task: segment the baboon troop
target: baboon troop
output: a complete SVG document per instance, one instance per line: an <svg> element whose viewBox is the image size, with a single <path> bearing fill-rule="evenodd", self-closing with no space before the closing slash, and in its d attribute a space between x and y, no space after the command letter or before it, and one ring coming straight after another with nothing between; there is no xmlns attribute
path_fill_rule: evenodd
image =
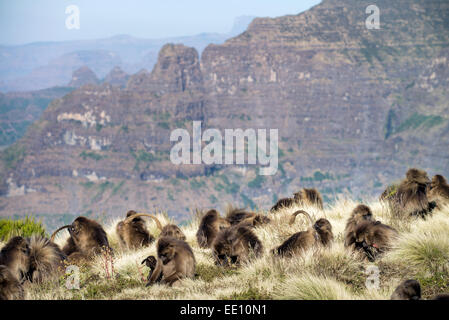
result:
<svg viewBox="0 0 449 320"><path fill-rule="evenodd" d="M186 278L194 278L195 274L195 258L192 249L185 241L171 237L164 236L159 239L157 245L157 257L155 267L154 264L155 259L151 256L144 260L150 266L151 272L147 285L148 286L158 282L172 286L177 281Z"/></svg>
<svg viewBox="0 0 449 320"><path fill-rule="evenodd" d="M300 254L304 251L313 247L326 246L333 240L334 236L333 237L332 227L330 223L327 219L321 218L314 222L310 215L305 210L299 210L292 214L290 221L290 224L294 224L297 215L302 214L306 216L311 224L311 227L305 231L303 231L293 234L278 247L271 251L275 254L283 256L292 256L296 254Z"/></svg>
<svg viewBox="0 0 449 320"><path fill-rule="evenodd" d="M420 169L412 168L407 171L405 179L396 187L388 187L381 196L381 200L386 201L396 215L407 217L408 216L413 216L424 217L432 211L436 206L435 202L429 201L427 194L429 188L430 182L426 172Z"/></svg>
<svg viewBox="0 0 449 320"><path fill-rule="evenodd" d="M96 255L107 252L112 253L107 234L101 225L94 220L79 215L73 222L54 231L49 239L39 235L34 235L28 238L17 236L10 238L0 251L0 300L25 299L24 282L41 283L57 277L68 263L86 262ZM170 286L185 278L195 278L196 262L194 253L191 247L186 241L186 236L176 224L163 225L155 215L129 210L125 219L117 223L115 230L122 250L136 250L151 246L157 239L148 231L144 217L150 217L161 231L156 244L156 256L150 255L141 262L149 268L146 286L150 286L156 283L166 284ZM209 251L217 266L224 267L238 267L263 255L265 248L259 237L261 229L272 222L269 216L229 206L224 217L215 209L208 210L201 218L195 236L199 247ZM389 186L380 197L381 201L388 203L396 216L400 218L410 216L424 217L436 207L440 208L449 203L449 185L443 176L435 175L430 182L425 171L413 168L408 170L405 178L400 184ZM392 248L399 234L395 229L376 220L370 207L360 203L350 212L343 234L336 235L338 240L343 237L345 249L360 253L360 261L367 259L372 262L381 257L383 253ZM294 233L278 246L271 250L273 260L300 255L307 250L329 247L335 238L330 221L325 218L313 219L309 213L303 210L296 210L290 217L289 221L284 221L282 216L273 220L293 226L298 215L304 215L310 224L305 230ZM295 205L304 206L314 206L324 213L322 197L317 190L305 188L294 194L293 198L280 199L271 209L272 214L279 209ZM417 280L406 280L399 285L391 296L391 300L421 300L421 286ZM63 229L68 229L69 235L62 249L54 242L56 235ZM434 300L449 300L449 294L441 294L433 297Z"/></svg>
<svg viewBox="0 0 449 320"><path fill-rule="evenodd" d="M390 300L421 300L421 287L419 282L413 279L409 279L404 281L400 283L391 296ZM440 300L449 301L449 294L439 294L433 296L430 300Z"/></svg>
<svg viewBox="0 0 449 320"><path fill-rule="evenodd" d="M119 240L122 246L122 247L130 249L137 249L141 247L145 247L149 245L154 242L155 238L150 234L146 227L145 222L135 211L131 210L126 214L126 219L118 223L116 227L116 231L119 237ZM156 217L152 215L147 215L149 216L160 224Z"/></svg>
<svg viewBox="0 0 449 320"><path fill-rule="evenodd" d="M321 210L324 208L323 204L323 200L321 195L318 190L314 189L303 188L298 192L294 193L294 198L283 198L277 201L275 205L270 209L271 213L277 211L282 208L287 208L292 206L296 204L302 206L314 206Z"/></svg>
<svg viewBox="0 0 449 320"><path fill-rule="evenodd" d="M105 250L111 252L112 250L109 245L108 239L106 233L100 224L95 221L82 216L76 218L72 224L64 226L55 231L51 237L51 241L53 242L54 238L58 232L64 229L68 229L70 236L67 241L62 250L67 257L68 261L73 262L77 262L84 261L94 255L97 255L101 253Z"/></svg>

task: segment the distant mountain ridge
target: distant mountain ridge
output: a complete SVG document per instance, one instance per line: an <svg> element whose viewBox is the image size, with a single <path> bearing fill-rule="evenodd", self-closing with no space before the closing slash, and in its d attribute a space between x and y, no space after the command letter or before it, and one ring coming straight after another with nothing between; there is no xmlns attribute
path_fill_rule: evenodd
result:
<svg viewBox="0 0 449 320"><path fill-rule="evenodd" d="M182 43L194 47L200 52L210 43L220 44L230 37L235 36L244 31L254 17L248 16L242 16L237 19L230 33L226 34L210 33L203 33L193 36L153 39L141 39L126 35L120 35L105 39L56 42L40 42L17 46L0 46L0 92L38 90L55 86L62 86L69 82L73 71L83 66L87 66L100 78L104 78L109 71L119 65L127 74L135 73L143 68L151 70L156 62L158 52L165 43Z"/></svg>

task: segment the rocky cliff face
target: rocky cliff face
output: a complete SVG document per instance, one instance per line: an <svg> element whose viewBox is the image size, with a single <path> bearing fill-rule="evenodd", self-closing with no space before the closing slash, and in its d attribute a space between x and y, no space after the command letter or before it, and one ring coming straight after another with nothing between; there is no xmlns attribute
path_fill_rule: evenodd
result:
<svg viewBox="0 0 449 320"><path fill-rule="evenodd" d="M123 215L126 210L133 208L140 210L163 209L180 220L194 207L221 207L227 202L244 206L268 208L275 199L307 186L317 186L328 200L345 193L360 196L378 195L386 184L401 177L408 166L417 166L434 173L449 174L448 103L447 81L449 34L449 3L445 1L376 1L381 13L381 30L368 30L365 26L367 1L326 1L303 14L274 18L256 18L244 33L219 45L210 45L204 51L200 60L196 50L182 45L166 45L160 51L157 63L151 73L144 70L130 77L125 88L105 84L84 86L60 99L54 100L42 117L19 143L4 152L1 209L3 214L98 214ZM279 129L279 170L275 176L258 176L257 166L245 165L233 166L175 165L170 162L170 132L176 128L185 128L191 133L193 120L203 121L203 128L250 128Z"/></svg>

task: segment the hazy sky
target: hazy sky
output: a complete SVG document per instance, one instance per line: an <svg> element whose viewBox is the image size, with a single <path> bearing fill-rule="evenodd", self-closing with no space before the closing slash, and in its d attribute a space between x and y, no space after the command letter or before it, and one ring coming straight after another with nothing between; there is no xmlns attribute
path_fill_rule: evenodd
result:
<svg viewBox="0 0 449 320"><path fill-rule="evenodd" d="M227 33L231 29L234 19L239 16L246 15L262 17L274 17L289 14L296 14L318 4L321 0L167 0L25 0L0 0L0 44L20 44L39 41L53 41L100 38L113 36L119 34L128 34L136 37L147 38L156 38L189 35L207 32ZM64 10L70 5L77 5L80 11L80 30L68 30L65 25L67 15Z"/></svg>

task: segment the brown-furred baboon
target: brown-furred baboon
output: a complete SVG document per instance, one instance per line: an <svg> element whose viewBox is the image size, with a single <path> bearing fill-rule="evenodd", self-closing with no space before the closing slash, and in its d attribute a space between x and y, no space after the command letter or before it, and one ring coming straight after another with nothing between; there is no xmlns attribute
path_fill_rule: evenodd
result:
<svg viewBox="0 0 449 320"><path fill-rule="evenodd" d="M425 171L414 168L407 170L406 177L399 185L396 192L389 197L387 199L394 213L400 216L417 216L424 217L434 209L435 203L429 201L427 197L427 191L430 181Z"/></svg>
<svg viewBox="0 0 449 320"><path fill-rule="evenodd" d="M395 290L391 296L391 300L420 300L421 298L421 288L419 282L415 280L411 279L407 280L406 280L399 284L399 285Z"/></svg>
<svg viewBox="0 0 449 320"><path fill-rule="evenodd" d="M149 269L150 267L150 271L147 277L147 281L151 281L150 280L155 269L157 264L157 258L153 256L149 256L141 262L143 263L141 264L145 264ZM155 279L155 282L160 282L162 278L162 271L157 279Z"/></svg>
<svg viewBox="0 0 449 320"><path fill-rule="evenodd" d="M441 175L435 175L432 179L430 186L429 185L428 198L429 202L435 202L436 205L441 207L441 205L448 204L449 204L449 186L445 178Z"/></svg>
<svg viewBox="0 0 449 320"><path fill-rule="evenodd" d="M19 236L11 238L1 250L0 253L0 265L6 266L17 280L22 281L25 277L29 269L30 261L30 249L28 243L25 238Z"/></svg>
<svg viewBox="0 0 449 320"><path fill-rule="evenodd" d="M319 208L321 210L323 210L323 200L321 195L318 190L314 188L308 189L309 188L304 188L298 192L294 194L294 200L300 205L311 206L315 206Z"/></svg>
<svg viewBox="0 0 449 320"><path fill-rule="evenodd" d="M350 217L347 221L344 233L345 237L344 246L347 247L353 247L355 243L355 232L356 226L360 223L364 221L375 221L371 210L367 205L360 204L353 210Z"/></svg>
<svg viewBox="0 0 449 320"><path fill-rule="evenodd" d="M160 282L166 284L173 285L175 282L184 278L194 278L196 261L191 247L184 241L171 237L162 237L158 240L157 247L157 252L158 258L154 270L152 270L150 278L147 284L149 286L156 282ZM148 264L153 265L154 261L149 256Z"/></svg>
<svg viewBox="0 0 449 320"><path fill-rule="evenodd" d="M391 300L421 300L421 287L419 282L413 279L409 279L404 281L400 283L391 296ZM449 294L438 294L433 296L430 300L442 300L449 301Z"/></svg>
<svg viewBox="0 0 449 320"><path fill-rule="evenodd" d="M72 224L61 227L52 234L50 241L53 242L54 239L57 233L62 230L67 228L69 232L70 236L62 250L69 261L77 261L84 260L93 255L100 254L105 250L111 252L112 250L109 245L108 239L106 233L100 224L95 221L82 216L76 218Z"/></svg>
<svg viewBox="0 0 449 320"><path fill-rule="evenodd" d="M146 216L147 216L152 218L155 222L158 228L161 232L159 236L160 238L163 237L172 237L181 240L186 240L186 236L178 226L174 224L168 224L164 226L163 227L161 223L157 218L157 217L151 214L142 213L138 213L133 216L135 217Z"/></svg>
<svg viewBox="0 0 449 320"><path fill-rule="evenodd" d="M116 231L119 237L120 242L122 247L130 249L137 249L143 247L149 246L155 239L149 232L146 227L145 222L140 216L136 216L138 212L131 210L126 214L126 219L118 223L116 227ZM151 217L157 220L153 215L148 215Z"/></svg>
<svg viewBox="0 0 449 320"><path fill-rule="evenodd" d="M8 267L4 265L0 265L0 300L24 300L24 291L23 287L21 283L11 272Z"/></svg>
<svg viewBox="0 0 449 320"><path fill-rule="evenodd" d="M66 256L57 245L45 237L38 235L34 235L27 239L29 247L30 262L29 269L27 273L27 279L32 282L36 282L40 283L49 279L53 278L59 274L62 270L63 263L66 258Z"/></svg>
<svg viewBox="0 0 449 320"><path fill-rule="evenodd" d="M356 227L354 232L355 236L355 240L353 248L360 250L363 250L368 260L373 261L380 255L391 248L392 243L398 235L397 231L393 228L387 225L383 224L379 221L361 221Z"/></svg>
<svg viewBox="0 0 449 320"><path fill-rule="evenodd" d="M311 227L305 231L303 231L293 234L278 247L271 251L274 252L272 253L284 256L291 256L300 253L313 247L326 246L330 244L334 237L331 224L327 219L321 218L314 222L310 215L305 210L299 210L293 213L289 223L293 224L297 215L300 214L304 214L309 220L311 224Z"/></svg>
<svg viewBox="0 0 449 320"><path fill-rule="evenodd" d="M257 214L253 212L249 212L244 209L234 208L230 206L227 210L226 219L232 226L236 225L245 221L251 223L255 227L265 224L271 223L271 219L266 216L261 214Z"/></svg>
<svg viewBox="0 0 449 320"><path fill-rule="evenodd" d="M222 218L216 210L209 210L202 218L199 225L199 228L196 234L197 242L201 248L209 248L212 244L216 236L219 231L230 227L231 225L227 219Z"/></svg>
<svg viewBox="0 0 449 320"><path fill-rule="evenodd" d="M274 212L279 210L282 208L287 208L292 206L297 203L296 202L295 199L291 198L280 198L276 203L270 210L272 212Z"/></svg>
<svg viewBox="0 0 449 320"><path fill-rule="evenodd" d="M217 235L212 245L213 254L216 264L222 266L239 265L242 263L261 256L263 252L263 247L262 243L255 234L252 229L252 224L244 221L229 228L221 230Z"/></svg>

